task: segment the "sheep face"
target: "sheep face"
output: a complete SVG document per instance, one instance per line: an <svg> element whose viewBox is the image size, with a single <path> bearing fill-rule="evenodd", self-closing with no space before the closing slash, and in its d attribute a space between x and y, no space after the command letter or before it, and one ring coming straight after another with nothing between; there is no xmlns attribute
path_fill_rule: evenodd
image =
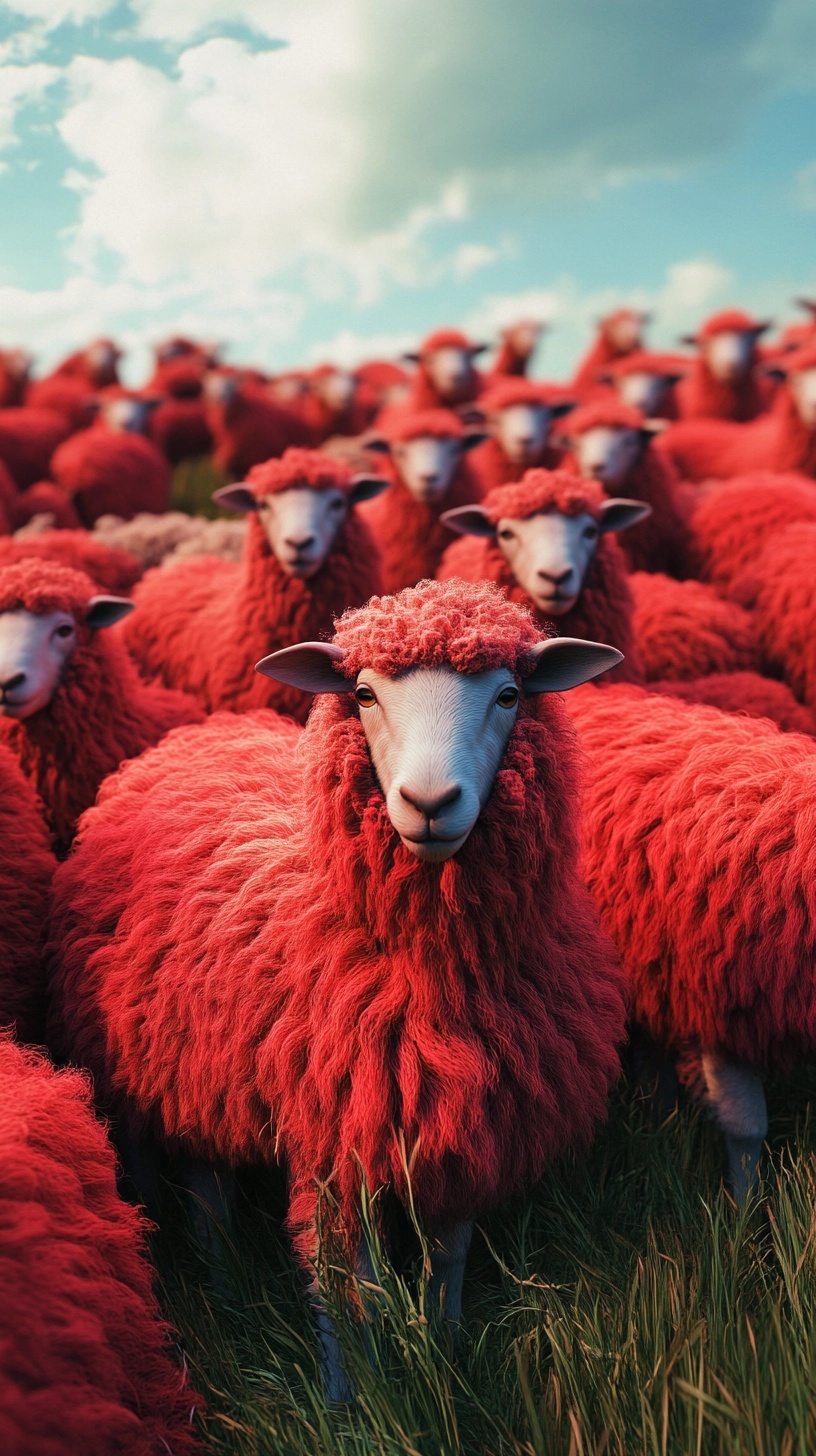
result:
<svg viewBox="0 0 816 1456"><path fill-rule="evenodd" d="M789 375L789 388L798 414L803 424L812 429L816 429L816 367L793 372Z"/></svg>
<svg viewBox="0 0 816 1456"><path fill-rule="evenodd" d="M470 391L474 374L471 351L451 345L433 350L423 357L425 371L440 399L446 403L456 404L464 400Z"/></svg>
<svg viewBox="0 0 816 1456"><path fill-rule="evenodd" d="M640 431L621 427L599 426L585 431L574 441L574 451L580 475L598 480L604 487L616 487L624 481L638 461L643 445L643 439Z"/></svg>
<svg viewBox="0 0 816 1456"><path fill-rule="evenodd" d="M511 347L516 356L522 359L530 359L534 353L544 326L540 321L524 320L512 325L503 331L503 337Z"/></svg>
<svg viewBox="0 0 816 1456"><path fill-rule="evenodd" d="M527 466L535 463L544 448L553 413L545 406L527 403L517 403L497 411L490 417L491 430L502 451L515 466Z"/></svg>
<svg viewBox="0 0 816 1456"><path fill-rule="evenodd" d="M752 361L756 335L753 330L724 330L704 339L700 343L701 353L710 372L715 379L723 383L731 383L744 377L750 369Z"/></svg>
<svg viewBox="0 0 816 1456"><path fill-rule="evenodd" d="M99 412L108 429L118 432L146 433L150 413L158 405L158 400L143 398L134 398L123 397L103 400Z"/></svg>
<svg viewBox="0 0 816 1456"><path fill-rule="evenodd" d="M0 716L22 720L28 719L49 705L58 689L78 641L77 622L71 613L58 610L42 614L19 608L0 612ZM98 596L91 599L85 614L85 625L93 629L111 625L133 609L133 603L119 598Z"/></svg>
<svg viewBox="0 0 816 1456"><path fill-rule="evenodd" d="M642 325L646 317L633 311L617 314L604 325L604 332L608 343L616 353L624 354L640 347L642 338Z"/></svg>
<svg viewBox="0 0 816 1456"><path fill-rule="evenodd" d="M102 387L116 381L117 365L121 353L110 340L100 339L91 344L85 351L85 362L92 378L97 387Z"/></svg>
<svg viewBox="0 0 816 1456"><path fill-rule="evenodd" d="M339 489L320 490L296 487L262 496L257 503L258 516L271 549L287 576L304 579L312 578L323 566L331 551L338 533L346 519L349 503L348 497Z"/></svg>
<svg viewBox="0 0 816 1456"><path fill-rule="evenodd" d="M391 446L391 452L400 479L413 498L420 502L432 502L443 498L451 484L462 455L462 444L459 439L452 437L421 435L405 441L394 442Z"/></svg>
<svg viewBox="0 0 816 1456"><path fill-rule="evenodd" d="M657 414L662 403L664 394L668 386L672 381L672 376L657 373L636 371L621 376L616 382L618 394L626 405L639 409L646 416Z"/></svg>

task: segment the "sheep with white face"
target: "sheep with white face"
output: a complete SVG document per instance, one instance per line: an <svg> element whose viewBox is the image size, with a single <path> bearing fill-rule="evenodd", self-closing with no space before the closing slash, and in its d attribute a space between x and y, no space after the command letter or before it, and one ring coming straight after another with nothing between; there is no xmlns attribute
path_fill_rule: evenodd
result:
<svg viewBox="0 0 816 1456"><path fill-rule="evenodd" d="M494 411L489 416L490 430L504 454L514 466L525 467L535 464L540 457L545 445L550 427L556 411L543 404L518 402Z"/></svg>
<svg viewBox="0 0 816 1456"><path fill-rule="evenodd" d="M679 381L682 376L678 374L638 370L619 375L615 382L619 396L626 405L639 409L645 416L658 415L668 388Z"/></svg>
<svg viewBox="0 0 816 1456"><path fill-rule="evenodd" d="M354 693L374 769L387 806L389 817L403 845L420 861L439 864L455 855L464 845L490 795L516 716L521 695L565 691L598 675L622 661L622 654L608 645L568 638L556 638L536 644L536 669L520 683L507 668L467 675L450 666L410 668L391 678L364 667L353 685L338 672L344 655L335 644L305 643L276 652L257 664L257 671L309 692Z"/></svg>
<svg viewBox="0 0 816 1456"><path fill-rule="evenodd" d="M366 450L391 456L399 479L414 500L420 503L432 503L443 499L451 486L464 454L488 438L483 431L474 431L460 436L437 434L418 434L405 440L390 441L382 437L373 437L366 440Z"/></svg>
<svg viewBox="0 0 816 1456"><path fill-rule="evenodd" d="M699 347L703 358L712 376L721 383L733 383L744 378L750 370L757 337L762 330L723 330L708 338L701 339Z"/></svg>
<svg viewBox="0 0 816 1456"><path fill-rule="evenodd" d="M354 394L355 380L353 375L345 371L335 370L316 376L312 382L312 389L325 405L328 410L337 415L343 414L350 407Z"/></svg>
<svg viewBox="0 0 816 1456"><path fill-rule="evenodd" d="M0 716L23 721L48 707L61 682L77 644L77 622L70 613L59 610L41 614L20 608L0 613ZM93 630L112 625L133 610L134 604L126 599L96 595L90 600L85 616L85 625Z"/></svg>
<svg viewBox="0 0 816 1456"><path fill-rule="evenodd" d="M316 575L326 562L349 511L354 505L374 498L388 487L388 482L381 477L356 476L348 492L335 488L315 489L307 486L290 488L257 497L247 485L237 484L221 488L214 492L213 499L229 509L257 513L271 550L287 576L306 580Z"/></svg>
<svg viewBox="0 0 816 1456"><path fill-rule="evenodd" d="M445 403L456 404L466 398L472 389L474 378L474 358L483 351L484 345L467 348L452 345L444 345L430 351L421 358L424 369L440 400ZM418 355L405 355L409 361L418 361Z"/></svg>
<svg viewBox="0 0 816 1456"><path fill-rule="evenodd" d="M586 512L568 516L554 509L537 512L524 518L501 518L496 524L479 506L463 507L446 513L443 518L446 525L457 533L485 537L496 541L516 580L538 611L549 617L557 618L571 611L579 597L602 534L626 529L649 516L652 511L647 504L633 500L611 499L602 503L597 516Z"/></svg>
<svg viewBox="0 0 816 1456"><path fill-rule="evenodd" d="M627 478L636 465L645 446L654 432L649 429L636 429L619 426L596 426L583 432L571 443L579 472L582 476L596 480L608 489L620 486Z"/></svg>

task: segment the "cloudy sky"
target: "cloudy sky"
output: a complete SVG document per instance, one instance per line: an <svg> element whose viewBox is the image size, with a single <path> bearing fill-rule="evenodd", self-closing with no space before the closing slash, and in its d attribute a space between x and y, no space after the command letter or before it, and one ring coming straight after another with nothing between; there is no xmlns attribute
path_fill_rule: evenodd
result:
<svg viewBox="0 0 816 1456"><path fill-rule="evenodd" d="M654 307L653 342L669 342L713 309L736 301L777 318L792 317L791 295L816 292L816 4L803 0L433 0L16 0L0 4L0 343L31 346L43 365L93 333L112 332L128 346L132 378L143 370L146 344L175 329L229 342L231 357L274 368L331 356L345 361L410 346L433 325L456 322L485 337L519 312L552 319L539 370L553 376L569 367L598 313L620 301Z"/></svg>

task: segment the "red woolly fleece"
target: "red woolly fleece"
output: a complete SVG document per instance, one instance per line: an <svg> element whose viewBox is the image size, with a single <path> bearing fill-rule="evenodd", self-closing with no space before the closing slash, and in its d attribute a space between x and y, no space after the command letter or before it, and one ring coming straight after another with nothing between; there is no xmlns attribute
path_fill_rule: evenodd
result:
<svg viewBox="0 0 816 1456"><path fill-rule="evenodd" d="M782 383L778 388L771 408L764 414L744 424L728 420L697 419L681 420L669 427L661 436L660 449L672 460L683 479L694 481L732 477L758 470L783 472L795 470L812 477L816 476L816 431L810 429L801 421L788 387Z"/></svg>
<svg viewBox="0 0 816 1456"><path fill-rule="evenodd" d="M151 1288L151 1271L145 1254L144 1225L139 1213L120 1199L116 1189L114 1153L91 1110L88 1084L76 1071L56 1073L43 1058L4 1039L0 1041L0 1166L0 1288L0 1446L5 1456L162 1456L184 1456L199 1449L190 1421L199 1400L169 1356L169 1337Z"/></svg>
<svg viewBox="0 0 816 1456"><path fill-rule="evenodd" d="M684 682L661 680L650 684L650 690L674 696L688 702L708 704L723 711L770 719L783 731L816 736L816 720L811 712L795 698L787 684L750 671L739 671L724 673L713 673Z"/></svg>
<svg viewBox="0 0 816 1456"><path fill-rule="evenodd" d="M691 560L696 573L725 593L730 591L734 581L746 571L780 530L798 522L816 522L816 487L799 475L757 471L723 483L712 483L699 497L692 519Z"/></svg>
<svg viewBox="0 0 816 1456"><path fill-rule="evenodd" d="M802 735L784 734L764 719L741 718L628 687L613 687L601 692L581 688L566 700L590 759L583 797L583 865L589 887L632 981L635 1017L660 1044L675 1049L717 1049L755 1065L788 1065L816 1050L816 838L813 831L813 805L816 794L816 743Z"/></svg>
<svg viewBox="0 0 816 1456"><path fill-rule="evenodd" d="M445 495L437 501L417 501L400 480L393 462L386 460L381 472L392 481L389 489L362 507L361 512L375 539L380 553L383 589L392 593L414 585L419 581L434 576L450 539L450 532L439 520L446 510L476 502L481 494L480 483L467 455L463 455ZM461 423L451 411L438 410L404 411L392 421L387 433L390 440L406 441L422 435L460 439L464 432Z"/></svg>
<svg viewBox="0 0 816 1456"><path fill-rule="evenodd" d="M752 614L765 657L770 669L783 677L798 698L812 710L816 709L816 612L814 608L814 575L816 571L816 522L805 522L778 531L733 586L734 595Z"/></svg>
<svg viewBox="0 0 816 1456"><path fill-rule="evenodd" d="M0 409L0 460L5 464L21 491L49 477L51 459L56 449L69 434L71 428L65 417L53 410L29 407Z"/></svg>
<svg viewBox="0 0 816 1456"><path fill-rule="evenodd" d="M251 469L244 484L251 489L256 499L291 488L337 489L347 493L351 490L354 473L348 464L319 450L292 447L287 449L281 459L269 459Z"/></svg>
<svg viewBox="0 0 816 1456"><path fill-rule="evenodd" d="M174 727L199 721L203 715L194 700L155 684L142 684L122 644L107 630L93 632L84 626L86 605L97 589L87 576L53 562L27 559L0 569L0 612L21 607L41 615L58 609L72 614L79 625L78 640L60 685L48 707L23 721L0 717L0 739L16 756L24 773L43 801L46 819L59 851L69 847L78 816L94 801L100 782L126 759L136 756Z"/></svg>
<svg viewBox="0 0 816 1456"><path fill-rule="evenodd" d="M678 680L697 678L713 673L762 670L762 656L756 629L748 612L733 602L722 600L709 585L691 580L679 582L659 573L636 573L629 579L634 601L634 629L647 680L667 679Z"/></svg>
<svg viewBox="0 0 816 1456"><path fill-rule="evenodd" d="M618 544L609 534L601 538L576 605L555 623L539 613L516 581L498 544L490 539L467 536L455 540L446 551L439 569L440 581L464 580L473 583L494 583L509 601L526 606L540 630L611 644L624 654L624 661L605 676L605 680L642 681L643 676L632 623L633 604L624 563ZM563 471L531 470L520 483L495 490L481 503L495 524L503 517L523 519L540 511L555 509L572 516L585 511L595 516L605 495L596 483Z"/></svg>
<svg viewBox="0 0 816 1456"><path fill-rule="evenodd" d="M621 981L576 870L577 769L574 739L560 699L522 706L488 804L460 853L443 865L422 864L399 843L376 780L352 693L320 697L293 753L257 723L214 718L201 728L181 732L110 780L84 821L77 849L58 874L52 932L56 1016L73 1055L92 1068L103 1098L127 1107L132 1122L233 1164L284 1155L291 1175L290 1221L302 1258L315 1254L316 1179L333 1178L350 1246L357 1248L359 1178L404 1196L403 1147L408 1156L417 1208L431 1231L480 1214L538 1177L555 1152L591 1136L615 1076L624 1009ZM534 631L527 615L489 591L427 584L348 616L337 630L351 671L361 662L394 672L410 662L461 661L471 672L500 660L524 671Z"/></svg>
<svg viewBox="0 0 816 1456"><path fill-rule="evenodd" d="M39 802L10 751L0 744L0 903L3 907L2 928L0 935L0 1026L12 1025L20 1039L38 1040L41 1036L43 977L41 954L43 933L49 902L51 880L56 864L51 852Z"/></svg>
<svg viewBox="0 0 816 1456"><path fill-rule="evenodd" d="M361 604L381 588L377 551L370 533L354 507L338 533L330 557L318 573L307 581L287 576L278 563L255 512L250 515L242 561L234 564L211 556L192 557L167 570L160 568L148 571L133 593L138 609L122 623L124 639L144 675L191 693L208 712L224 707L239 712L269 706L305 722L312 696L274 681L255 671L255 665L264 655L301 641L319 640L330 635L335 618L349 606ZM333 481L345 477L348 468L323 456ZM269 462L270 468L285 462Z"/></svg>
<svg viewBox="0 0 816 1456"><path fill-rule="evenodd" d="M74 501L83 523L90 527L100 515L113 514L129 519L140 511L160 513L169 507L170 473L166 460L151 441L138 434L124 431L113 431L102 425L96 425L65 440L53 454L52 471L55 481Z"/></svg>
<svg viewBox="0 0 816 1456"><path fill-rule="evenodd" d="M206 420L214 442L214 461L219 469L239 479L272 457L280 457L289 447L305 445L311 441L311 432L298 415L273 400L269 395L246 382L241 385L233 398L224 402L208 402L206 409Z"/></svg>
<svg viewBox="0 0 816 1456"><path fill-rule="evenodd" d="M143 573L142 563L131 552L107 545L84 530L47 530L38 535L22 539L0 538L0 567L28 558L37 558L53 561L85 573L102 593L128 594Z"/></svg>

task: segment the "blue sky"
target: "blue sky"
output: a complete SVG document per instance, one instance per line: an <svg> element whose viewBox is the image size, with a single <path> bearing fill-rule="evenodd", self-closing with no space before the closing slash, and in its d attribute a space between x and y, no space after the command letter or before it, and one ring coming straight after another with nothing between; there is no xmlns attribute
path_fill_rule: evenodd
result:
<svg viewBox="0 0 816 1456"><path fill-rule="evenodd" d="M292 0L0 0L0 343L27 345L44 365L95 332L112 332L127 345L131 378L141 377L149 343L176 329L227 342L231 356L273 368L333 356L345 361L408 347L434 324L459 323L487 339L516 314L535 314L552 321L538 368L554 377L569 368L599 313L622 301L654 309L653 342L669 344L712 309L736 302L778 319L794 317L793 294L816 294L816 9L811 0L571 0Z"/></svg>

